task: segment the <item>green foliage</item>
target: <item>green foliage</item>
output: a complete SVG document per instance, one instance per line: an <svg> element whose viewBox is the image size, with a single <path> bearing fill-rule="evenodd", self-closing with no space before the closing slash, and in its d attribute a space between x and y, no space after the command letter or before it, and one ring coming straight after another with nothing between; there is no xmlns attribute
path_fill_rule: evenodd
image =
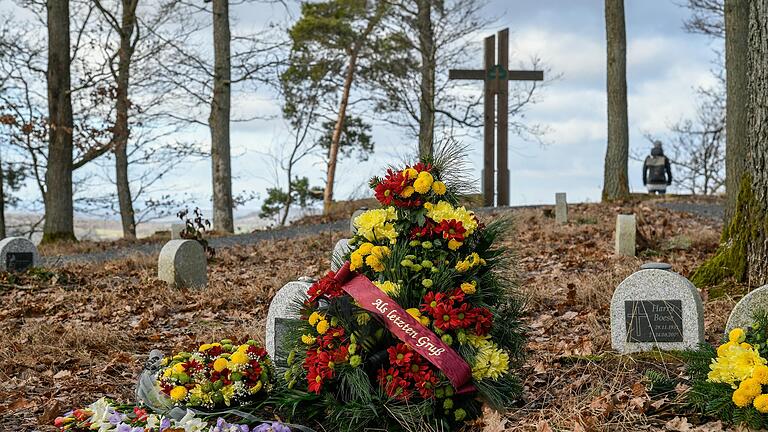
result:
<svg viewBox="0 0 768 432"><path fill-rule="evenodd" d="M282 188L274 187L267 189L267 196L262 205L259 215L266 218L272 217L284 212L286 208L294 203L298 204L300 208L305 209L318 199L318 195L309 185L309 179L306 177L299 178L297 175L291 182L289 192L285 192Z"/></svg>
<svg viewBox="0 0 768 432"><path fill-rule="evenodd" d="M339 144L339 151L343 157L351 157L354 153L359 161L367 161L374 148L374 144L370 135L371 127L359 117L349 116L345 116ZM323 133L318 140L318 144L326 153L330 152L331 143L336 121L327 121L323 123Z"/></svg>

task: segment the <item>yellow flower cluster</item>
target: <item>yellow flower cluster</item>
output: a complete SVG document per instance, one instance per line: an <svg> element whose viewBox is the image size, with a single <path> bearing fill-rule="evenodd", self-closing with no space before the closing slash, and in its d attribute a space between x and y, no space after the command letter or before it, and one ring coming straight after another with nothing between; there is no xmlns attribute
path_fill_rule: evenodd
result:
<svg viewBox="0 0 768 432"><path fill-rule="evenodd" d="M397 296L400 291L400 286L397 284L390 281L386 281L382 282L374 281L373 284L379 288L383 292L389 296Z"/></svg>
<svg viewBox="0 0 768 432"><path fill-rule="evenodd" d="M478 350L472 369L472 375L474 379L479 380L489 378L495 380L505 374L509 369L509 355L490 340L488 336L482 337L474 336L469 336L469 343L479 349Z"/></svg>
<svg viewBox="0 0 768 432"><path fill-rule="evenodd" d="M377 246L367 242L361 244L356 250L351 253L350 258L350 270L354 271L367 265L377 272L383 271L384 267L383 260L390 255L391 251L388 246Z"/></svg>
<svg viewBox="0 0 768 432"><path fill-rule="evenodd" d="M418 308L410 308L405 311L414 318L418 320L419 320L422 325L427 326L430 324L430 319L426 316L421 314L421 313Z"/></svg>
<svg viewBox="0 0 768 432"><path fill-rule="evenodd" d="M735 328L729 334L729 341L717 348L718 357L711 362L708 381L712 382L729 384L735 389L732 396L733 403L740 408L746 407L753 404L756 409L762 413L768 413L768 395L762 394L762 385L768 385L768 370L767 361L761 357L758 351L745 341L745 333L743 329Z"/></svg>
<svg viewBox="0 0 768 432"><path fill-rule="evenodd" d="M396 243L398 234L392 222L397 220L397 215L394 207L388 207L386 208L369 210L359 215L355 218L353 223L357 229L357 234L372 242L387 240L392 244Z"/></svg>
<svg viewBox="0 0 768 432"><path fill-rule="evenodd" d="M461 222L466 231L465 236L469 236L477 229L478 223L474 216L474 212L467 210L464 206L454 208L449 202L444 201L440 201L436 204L430 203L425 203L424 206L427 211L426 216L438 223L439 223L445 220L455 220Z"/></svg>
<svg viewBox="0 0 768 432"><path fill-rule="evenodd" d="M314 326L317 332L321 335L325 334L329 330L330 326L328 321L323 314L321 314L316 311L309 316L308 321L310 325ZM307 343L308 337L306 340L304 336L312 337L309 335L304 335L301 340Z"/></svg>
<svg viewBox="0 0 768 432"><path fill-rule="evenodd" d="M486 264L486 261L482 258L475 252L468 256L463 260L456 263L455 269L460 272L465 272L477 266Z"/></svg>
<svg viewBox="0 0 768 432"><path fill-rule="evenodd" d="M434 180L433 176L427 171L423 171L418 174L415 180L413 186L416 192L423 194L427 193L431 190Z"/></svg>
<svg viewBox="0 0 768 432"><path fill-rule="evenodd" d="M466 282L462 283L460 287L463 293L471 295L476 293L477 287L477 282L475 281L469 281L471 282Z"/></svg>

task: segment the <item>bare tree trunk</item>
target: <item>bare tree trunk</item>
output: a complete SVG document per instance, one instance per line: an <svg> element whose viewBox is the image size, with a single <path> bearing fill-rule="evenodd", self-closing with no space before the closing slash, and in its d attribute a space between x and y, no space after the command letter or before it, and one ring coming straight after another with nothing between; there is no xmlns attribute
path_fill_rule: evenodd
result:
<svg viewBox="0 0 768 432"><path fill-rule="evenodd" d="M0 239L5 238L6 236L5 206L6 201L5 197L4 188L4 172L2 168L1 159L0 162Z"/></svg>
<svg viewBox="0 0 768 432"><path fill-rule="evenodd" d="M343 87L342 95L340 103L337 121L333 133L329 153L327 168L326 186L324 192L324 214L328 215L333 199L333 192L336 168L340 139L345 119L349 96L355 73L358 51L356 47L350 54L348 67Z"/></svg>
<svg viewBox="0 0 768 432"><path fill-rule="evenodd" d="M629 149L627 101L626 66L626 39L623 0L605 0L605 12L607 51L607 121L608 125L607 138L607 146L604 169L604 183L602 197L604 201L611 201L629 198L628 175L628 147Z"/></svg>
<svg viewBox="0 0 768 432"><path fill-rule="evenodd" d="M725 222L726 226L734 214L746 157L747 111L746 107L749 96L746 91L747 83L747 41L749 29L749 0L725 0L726 60L726 85L727 91L726 110L726 197Z"/></svg>
<svg viewBox="0 0 768 432"><path fill-rule="evenodd" d="M749 28L747 42L747 110L746 157L737 200L730 223L724 227L722 243L715 256L698 268L692 277L692 281L700 285L712 285L731 277L740 282L746 282L749 286L756 287L768 283L768 3L761 1L749 2Z"/></svg>
<svg viewBox="0 0 768 432"><path fill-rule="evenodd" d="M45 217L43 243L61 241L75 241L73 225L72 161L73 143L73 121L71 97L70 60L69 0L47 0L48 59L47 76L49 120L49 144L46 174Z"/></svg>
<svg viewBox="0 0 768 432"><path fill-rule="evenodd" d="M113 142L114 146L117 190L123 233L123 237L127 239L136 239L136 224L128 173L128 163L127 148L130 132L128 122L128 112L130 104L128 93L131 59L134 48L131 41L136 23L136 9L138 0L122 0L122 19L120 33L120 46L118 54L118 67L116 79L116 119L113 132Z"/></svg>
<svg viewBox="0 0 768 432"><path fill-rule="evenodd" d="M233 217L233 205L231 179L230 132L231 84L231 38L228 11L228 0L213 0L213 23L214 69L213 96L209 121L211 136L211 147L213 194L213 224L215 230L230 233L234 232Z"/></svg>
<svg viewBox="0 0 768 432"><path fill-rule="evenodd" d="M419 154L421 158L431 157L433 153L435 114L434 106L435 100L435 75L436 71L435 44L431 13L432 9L432 0L417 0L418 13L417 20L419 39L419 50L421 57L421 67L419 132Z"/></svg>

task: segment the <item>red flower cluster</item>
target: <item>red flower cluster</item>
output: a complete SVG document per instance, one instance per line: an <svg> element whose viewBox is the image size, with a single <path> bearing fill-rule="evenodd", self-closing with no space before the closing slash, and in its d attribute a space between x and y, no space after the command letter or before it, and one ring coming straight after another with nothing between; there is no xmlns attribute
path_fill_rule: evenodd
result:
<svg viewBox="0 0 768 432"><path fill-rule="evenodd" d="M314 345L308 351L302 367L307 371L308 390L319 394L325 381L331 379L335 376L335 365L347 361L349 357L349 345L344 337L345 333L343 327L332 327L324 335L318 336Z"/></svg>
<svg viewBox="0 0 768 432"><path fill-rule="evenodd" d="M411 228L410 235L410 240L428 240L432 239L435 234L435 230L436 224L430 219L426 217L424 227L415 226Z"/></svg>
<svg viewBox="0 0 768 432"><path fill-rule="evenodd" d="M458 287L449 295L445 293L436 293L431 291L426 294L420 307L421 311L430 315L433 319L433 325L437 328L444 331L459 329L468 329L474 327L474 333L480 336L484 336L490 331L492 324L492 314L488 309L480 307L473 308L470 304L464 302L465 295Z"/></svg>
<svg viewBox="0 0 768 432"><path fill-rule="evenodd" d="M453 219L451 220L444 220L439 223L434 229L435 233L442 236L443 239L448 240L452 239L461 242L465 241L465 235L466 230L463 226L462 222Z"/></svg>
<svg viewBox="0 0 768 432"><path fill-rule="evenodd" d="M322 278L313 284L308 291L308 302L313 303L320 297L325 297L329 299L335 298L345 294L341 286L335 278L335 272L329 272Z"/></svg>
<svg viewBox="0 0 768 432"><path fill-rule="evenodd" d="M383 206L388 206L393 204L398 207L407 208L420 207L423 203L422 199L414 192L412 187L415 179L411 178L403 171L395 171L389 168L384 179L374 178L371 185L374 189L376 198ZM406 167L414 169L418 173L432 170L432 165L419 162L412 167Z"/></svg>
<svg viewBox="0 0 768 432"><path fill-rule="evenodd" d="M389 397L398 399L407 400L416 392L425 400L433 397L435 388L439 382L436 371L432 367L422 356L415 352L407 345L402 342L388 349L390 367L386 370L382 368L378 373L378 381Z"/></svg>

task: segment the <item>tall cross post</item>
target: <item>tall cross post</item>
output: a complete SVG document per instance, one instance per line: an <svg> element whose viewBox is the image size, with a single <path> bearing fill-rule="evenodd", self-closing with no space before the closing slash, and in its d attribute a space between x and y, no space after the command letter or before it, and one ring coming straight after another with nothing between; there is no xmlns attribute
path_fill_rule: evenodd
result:
<svg viewBox="0 0 768 432"><path fill-rule="evenodd" d="M494 206L494 172L496 172L496 182L498 189L496 204L500 206L509 206L508 132L508 102L509 80L517 81L526 80L539 81L543 80L543 71L509 70L509 28L498 31L498 57L496 51L496 35L485 38L484 49L484 70L449 69L449 79L460 80L484 80L484 137L483 176L482 180L483 190L483 202L485 206ZM496 111L493 103L497 102Z"/></svg>

